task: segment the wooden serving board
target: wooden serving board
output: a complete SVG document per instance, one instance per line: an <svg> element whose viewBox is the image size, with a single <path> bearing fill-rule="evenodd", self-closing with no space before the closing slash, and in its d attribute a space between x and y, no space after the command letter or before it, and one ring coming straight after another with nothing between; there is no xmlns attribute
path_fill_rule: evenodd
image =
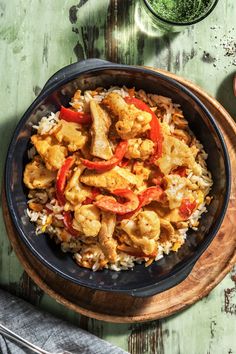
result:
<svg viewBox="0 0 236 354"><path fill-rule="evenodd" d="M197 262L187 279L175 287L164 292L148 298L135 298L130 296L92 290L78 286L62 278L48 269L35 258L22 242L16 233L9 214L4 193L3 194L3 208L4 218L9 238L14 250L25 270L38 286L46 293L60 303L73 310L86 316L95 318L100 320L118 323L140 322L158 319L171 315L189 306L205 296L220 282L231 269L236 262L236 225L235 221L236 205L236 173L232 175L232 187L230 200L227 212L221 227L218 233L211 244ZM193 91L205 104L214 116L225 138L230 155L232 172L236 171L236 126L233 120L225 110L215 99L211 97L195 85L171 73L159 70L155 70L164 73L164 74L177 80Z"/></svg>

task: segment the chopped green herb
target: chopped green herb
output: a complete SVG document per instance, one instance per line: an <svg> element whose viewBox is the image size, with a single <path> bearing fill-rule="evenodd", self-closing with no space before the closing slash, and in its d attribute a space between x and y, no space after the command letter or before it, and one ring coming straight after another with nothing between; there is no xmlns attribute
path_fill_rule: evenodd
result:
<svg viewBox="0 0 236 354"><path fill-rule="evenodd" d="M148 2L151 7L156 13L158 15L162 18L169 21L180 23L185 23L193 21L197 19L206 13L210 9L212 5L215 1L213 0L148 0Z"/></svg>

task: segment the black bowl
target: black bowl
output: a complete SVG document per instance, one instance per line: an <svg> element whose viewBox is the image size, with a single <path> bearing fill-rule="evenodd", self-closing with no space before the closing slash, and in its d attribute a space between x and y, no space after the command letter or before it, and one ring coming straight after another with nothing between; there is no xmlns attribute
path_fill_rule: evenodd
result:
<svg viewBox="0 0 236 354"><path fill-rule="evenodd" d="M94 59L85 61L67 66L58 72L49 80L40 94L26 112L20 121L14 133L9 149L6 162L5 180L7 200L12 219L21 239L32 253L46 266L64 278L79 285L99 290L119 292L141 297L154 295L176 285L185 279L200 256L210 244L221 224L227 207L230 190L230 164L224 140L211 114L197 97L190 91L180 84L164 75L143 68L116 64ZM93 89L99 86L108 87L112 85L125 86L141 88L146 91L160 94L172 98L174 102L181 104L183 111L189 122L190 127L201 142L209 156L207 161L208 167L212 174L214 183L211 193L213 200L208 209L208 213L202 215L198 231L189 230L186 242L177 253L172 252L166 257L146 268L142 265L136 265L133 270L116 272L109 270L104 270L95 272L78 266L73 260L70 254L63 253L47 235L35 236L35 225L30 222L25 212L27 205L27 193L22 180L24 167L27 161L27 151L32 133L32 125L36 123L45 115L52 111L55 112L59 110L61 105L67 105L76 89Z"/></svg>

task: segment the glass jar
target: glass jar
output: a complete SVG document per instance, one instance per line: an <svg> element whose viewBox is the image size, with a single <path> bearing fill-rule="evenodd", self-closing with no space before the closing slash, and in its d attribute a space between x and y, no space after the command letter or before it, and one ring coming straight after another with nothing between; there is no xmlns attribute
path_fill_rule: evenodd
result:
<svg viewBox="0 0 236 354"><path fill-rule="evenodd" d="M203 4L203 0L199 0L196 3L196 0L187 0L187 3L182 0L175 0L176 4L173 6L173 0L172 1L172 8L169 16L164 17L164 11L165 5L160 5L157 3L165 3L163 0L138 0L135 11L135 18L136 22L140 29L150 35L154 35L158 32L179 32L187 27L199 22L206 18L213 10L217 4L219 0L208 0L207 5ZM182 14L186 13L186 16L182 15L182 17L178 18L180 14L181 6L183 9ZM176 21L172 20L170 14L176 15ZM201 10L201 6L205 6L206 7ZM172 0L166 1L168 4ZM188 12L186 11L186 7L190 11ZM193 5L191 5L191 1L193 1ZM157 5L155 5L155 1L156 1ZM166 12L167 16L169 14ZM159 13L157 12L159 9Z"/></svg>

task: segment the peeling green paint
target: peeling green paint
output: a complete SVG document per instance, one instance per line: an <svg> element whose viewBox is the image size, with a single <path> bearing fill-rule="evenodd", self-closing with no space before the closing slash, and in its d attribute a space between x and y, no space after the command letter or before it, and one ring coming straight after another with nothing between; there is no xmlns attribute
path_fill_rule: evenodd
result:
<svg viewBox="0 0 236 354"><path fill-rule="evenodd" d="M5 133L1 134L0 163L1 179L5 156L13 129L23 113L52 74L62 67L78 60L94 56L128 64L151 65L172 71L196 83L221 101L235 117L236 101L232 92L232 77L236 71L236 67L232 65L231 58L225 56L220 41L229 36L236 38L236 28L235 23L236 5L234 0L221 0L212 15L204 21L178 34L155 36L149 37L140 30L135 23L134 15L136 0L58 0L54 1L42 0L1 0L0 5L0 48L2 69L0 73L1 88L0 93L0 102L4 103L0 112L0 131ZM26 276L15 255L11 250L1 216L0 217L0 284L21 296L26 297L41 308L86 329L134 354L151 353L164 354L211 354L236 353L235 329L236 325L236 296L234 274L229 275L204 299L180 313L165 319L144 324L112 324L85 318L67 309L42 293ZM202 60L204 51L217 59L213 62Z"/></svg>
<svg viewBox="0 0 236 354"><path fill-rule="evenodd" d="M0 38L5 41L9 44L13 42L17 39L18 34L18 30L17 27L13 26L9 26L9 27L4 28L0 30Z"/></svg>

